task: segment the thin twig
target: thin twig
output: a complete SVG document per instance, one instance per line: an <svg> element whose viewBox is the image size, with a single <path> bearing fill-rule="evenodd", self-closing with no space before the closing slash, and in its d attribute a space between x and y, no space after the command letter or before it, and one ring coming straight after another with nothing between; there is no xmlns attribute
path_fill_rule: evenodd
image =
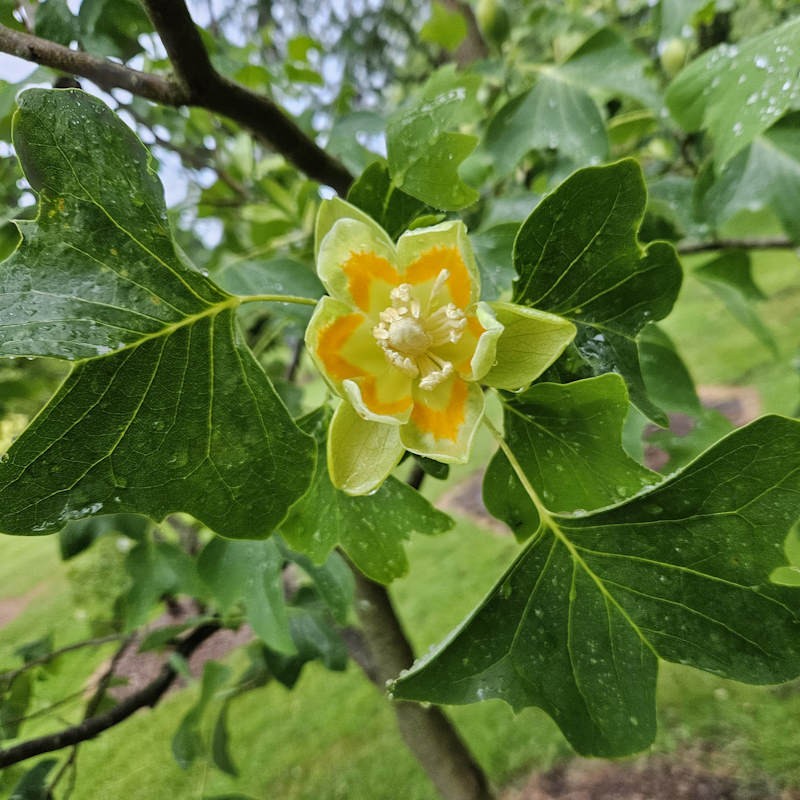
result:
<svg viewBox="0 0 800 800"><path fill-rule="evenodd" d="M84 721L95 715L115 673L121 659L135 638L135 634L130 634L123 640L111 660L108 667L98 682L94 692L87 703L83 716ZM76 743L72 747L69 755L52 780L49 787L51 794L63 777L70 769L74 771L80 743Z"/></svg>
<svg viewBox="0 0 800 800"><path fill-rule="evenodd" d="M765 237L761 238L735 238L721 239L703 242L686 242L677 244L676 248L680 254L684 255L697 253L708 252L730 249L755 250L764 249L790 249L795 248L796 244L786 237Z"/></svg>
<svg viewBox="0 0 800 800"><path fill-rule="evenodd" d="M131 695L109 710L57 732L25 741L6 749L0 749L0 768L10 766L33 757L65 748L93 738L108 729L117 725L142 708L155 706L171 686L178 674L171 662L166 661L157 678L139 691ZM174 652L186 659L206 640L221 628L219 624L207 622L197 628L186 638L181 640Z"/></svg>
<svg viewBox="0 0 800 800"><path fill-rule="evenodd" d="M94 647L119 640L125 636L122 634L112 634L104 637L94 638L72 643L61 648L54 650L40 658L29 661L17 669L0 674L0 683L5 683L9 685L20 675L33 668L47 664L64 654L88 647Z"/></svg>

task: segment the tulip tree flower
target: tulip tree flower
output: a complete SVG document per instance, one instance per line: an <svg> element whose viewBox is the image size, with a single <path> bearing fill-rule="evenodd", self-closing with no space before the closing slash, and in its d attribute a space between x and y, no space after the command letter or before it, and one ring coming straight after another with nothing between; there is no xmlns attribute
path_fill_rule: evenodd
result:
<svg viewBox="0 0 800 800"><path fill-rule="evenodd" d="M454 220L405 232L396 244L380 226L358 209L340 199L323 201L316 225L316 254L318 274L329 294L321 299L307 327L306 342L309 352L334 392L342 399L332 418L328 439L328 467L334 485L354 496L376 490L407 450L438 461L462 463L468 460L472 441L485 410L482 384L509 390L525 387L555 360L575 335L574 325L558 316L509 303L479 301L480 277L463 222Z"/></svg>

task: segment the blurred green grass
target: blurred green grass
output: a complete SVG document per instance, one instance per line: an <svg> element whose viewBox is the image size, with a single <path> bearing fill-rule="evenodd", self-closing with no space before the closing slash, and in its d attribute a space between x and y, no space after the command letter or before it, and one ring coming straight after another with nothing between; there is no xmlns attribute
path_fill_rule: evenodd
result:
<svg viewBox="0 0 800 800"><path fill-rule="evenodd" d="M237 792L254 797L293 800L435 800L434 788L400 741L389 704L351 665L345 673L331 673L316 665L308 666L293 692L274 683L234 700L229 717L232 755L240 770L238 778L227 777L202 762L183 772L171 757L170 742L177 725L196 698L197 686L169 695L156 709L141 711L130 720L81 747L73 800L119 797L134 800L200 798ZM780 351L777 360L728 313L720 301L691 275L691 270L709 258L692 258L676 310L664 324L699 384L753 385L760 391L764 412L795 413L800 401L800 383L796 367L800 337L800 263L794 252L757 253L754 277L771 298L759 306L762 316L777 338ZM741 776L768 774L776 786L800 788L800 682L772 688L743 686L690 669L662 664L658 695L660 730L654 752L669 752L705 741ZM411 572L391 589L418 653L439 641L484 595L518 550L512 538L497 536L462 518L453 531L439 537L415 537L408 546ZM57 647L89 634L85 623L74 615L66 566L59 562L56 537L29 539L1 538L0 543L0 599L28 595L29 603L14 621L0 629L0 670L17 665L14 649L53 630ZM535 708L516 715L498 700L449 710L460 731L495 784L500 786L533 769L544 769L572 755L552 721ZM84 682L110 649L99 652L83 651L63 657L41 685L36 708L44 707ZM24 734L35 735L77 720L78 700L59 709L57 717L33 721ZM0 773L0 792L7 792L24 770L22 766ZM476 463L489 452L492 443L481 438ZM241 653L228 658L236 670L245 667ZM430 480L429 495L441 494L442 486ZM457 481L470 471L461 467L452 474Z"/></svg>

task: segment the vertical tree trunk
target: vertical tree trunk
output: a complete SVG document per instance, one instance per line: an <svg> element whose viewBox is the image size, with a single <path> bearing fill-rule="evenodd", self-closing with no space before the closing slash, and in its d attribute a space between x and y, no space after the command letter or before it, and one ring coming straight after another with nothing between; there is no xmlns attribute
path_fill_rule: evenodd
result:
<svg viewBox="0 0 800 800"><path fill-rule="evenodd" d="M397 701L394 706L402 738L445 800L491 800L492 795L485 775L448 719L437 707L425 708L415 703ZM402 670L408 668L414 660L413 652L385 588L362 575L356 568L352 566L356 583L356 608L371 658L370 668L364 670L381 689Z"/></svg>

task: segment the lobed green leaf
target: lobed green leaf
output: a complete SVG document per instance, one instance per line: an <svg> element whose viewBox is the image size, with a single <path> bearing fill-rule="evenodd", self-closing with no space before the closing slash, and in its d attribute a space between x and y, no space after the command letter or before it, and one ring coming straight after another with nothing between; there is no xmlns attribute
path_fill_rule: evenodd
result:
<svg viewBox="0 0 800 800"><path fill-rule="evenodd" d="M52 400L0 462L0 531L18 534L54 532L70 520L103 513L138 512L159 520L172 511L186 511L225 536L254 538L268 536L307 487L314 461L314 443L298 429L242 338L234 320L239 301L181 260L170 235L161 186L140 141L104 104L82 92L29 90L21 96L14 129L16 146L28 180L40 197L37 220L20 224L24 238L15 253L0 266L1 356L48 356L75 361L73 370Z"/></svg>
<svg viewBox="0 0 800 800"><path fill-rule="evenodd" d="M505 440L547 508L557 512L583 512L619 502L660 481L661 477L632 460L621 447L622 429L629 407L625 384L618 375L608 374L564 385L541 383L505 401ZM525 539L535 534L540 528L539 515L503 452L498 450L490 463L484 481L484 499L490 512L507 523L518 538Z"/></svg>
<svg viewBox="0 0 800 800"><path fill-rule="evenodd" d="M635 337L646 323L666 317L673 305L681 284L681 268L673 247L665 242L654 242L643 248L636 239L646 206L646 191L640 167L633 159L626 159L606 166L585 168L574 173L538 205L522 225L514 245L514 261L518 276L514 288L514 302L548 311L571 320L578 328L575 345L596 373L615 371L624 376L633 402L656 422L666 422L664 414L649 401L640 370Z"/></svg>
<svg viewBox="0 0 800 800"><path fill-rule="evenodd" d="M784 540L800 514L800 421L767 416L723 439L680 473L623 504L584 516L546 516L538 533L478 607L440 647L394 683L394 697L441 703L465 703L492 697L502 698L517 709L535 704L552 716L575 749L586 755L619 756L647 747L655 735L655 689L658 658L685 664L749 683L784 682L800 673L800 607L798 592L768 582L773 570L786 564Z"/></svg>

